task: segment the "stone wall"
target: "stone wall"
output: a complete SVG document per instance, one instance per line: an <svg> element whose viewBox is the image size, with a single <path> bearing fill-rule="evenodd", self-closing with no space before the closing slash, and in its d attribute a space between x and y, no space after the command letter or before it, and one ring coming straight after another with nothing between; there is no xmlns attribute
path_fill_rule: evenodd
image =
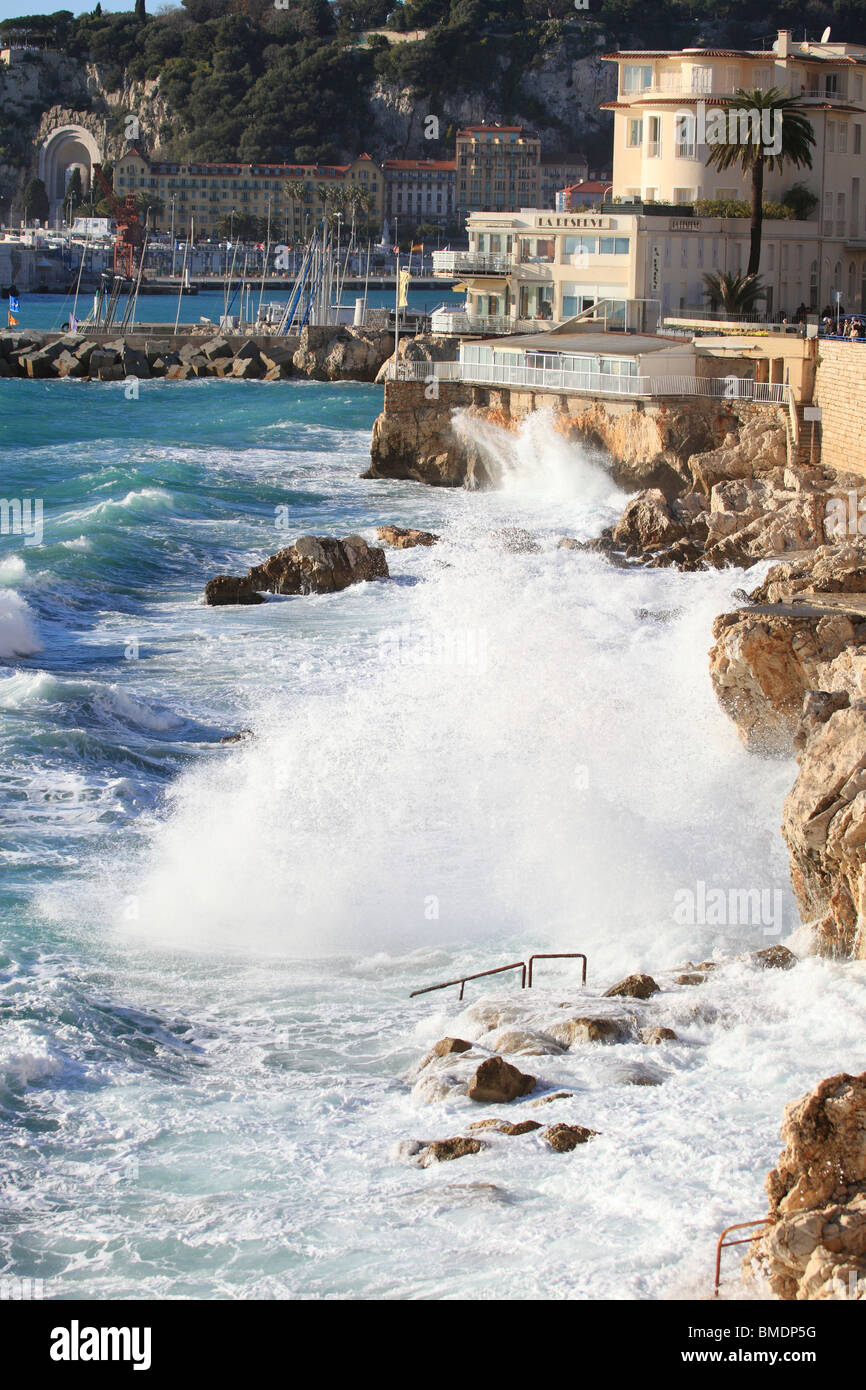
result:
<svg viewBox="0 0 866 1390"><path fill-rule="evenodd" d="M814 402L823 411L820 426L821 440L821 463L832 468L866 474L866 344L822 341L819 348L819 363L816 375Z"/></svg>

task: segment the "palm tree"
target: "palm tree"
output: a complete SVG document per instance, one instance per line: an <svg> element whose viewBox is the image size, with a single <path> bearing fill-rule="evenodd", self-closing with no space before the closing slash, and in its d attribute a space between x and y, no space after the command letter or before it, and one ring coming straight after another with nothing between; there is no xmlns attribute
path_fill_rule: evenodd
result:
<svg viewBox="0 0 866 1390"><path fill-rule="evenodd" d="M712 146L706 162L721 171L737 166L751 179L751 220L750 253L746 278L757 275L760 267L763 209L763 188L765 167L772 171L788 165L812 168L811 146L816 143L812 126L798 107L796 98L784 95L780 89L772 87L768 89L737 90L727 111L729 118L732 113L752 119L755 112L759 120L762 112L772 113L771 120L781 123L781 140L778 152L767 151L762 139L726 140ZM733 133L728 122L727 137Z"/></svg>
<svg viewBox="0 0 866 1390"><path fill-rule="evenodd" d="M765 298L766 292L757 276L749 274L743 276L734 273L714 272L704 274L703 279L707 296L713 309L720 305L727 313L744 315L754 312L759 300Z"/></svg>

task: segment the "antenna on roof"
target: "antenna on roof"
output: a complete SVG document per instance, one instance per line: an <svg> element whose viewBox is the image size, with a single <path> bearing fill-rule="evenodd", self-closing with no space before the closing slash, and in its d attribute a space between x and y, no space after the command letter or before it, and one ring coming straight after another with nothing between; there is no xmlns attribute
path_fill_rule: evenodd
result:
<svg viewBox="0 0 866 1390"><path fill-rule="evenodd" d="M829 40L831 32L831 27L827 26L823 32L821 38L821 43L827 43Z"/></svg>

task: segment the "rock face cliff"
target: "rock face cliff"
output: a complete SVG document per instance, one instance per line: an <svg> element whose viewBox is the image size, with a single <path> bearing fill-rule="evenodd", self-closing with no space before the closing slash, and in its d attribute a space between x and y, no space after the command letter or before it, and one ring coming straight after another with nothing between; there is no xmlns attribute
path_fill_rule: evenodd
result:
<svg viewBox="0 0 866 1390"><path fill-rule="evenodd" d="M715 644L710 653L710 673L719 700L750 746L761 752L798 754L799 773L784 806L782 832L790 853L792 882L803 922L812 928L814 947L821 954L866 958L866 541L849 545L821 547L812 558L776 565L751 596L753 605L719 617L714 626Z"/></svg>
<svg viewBox="0 0 866 1390"><path fill-rule="evenodd" d="M749 403L699 399L637 402L627 399L598 399L567 394L470 385L432 377L427 380L387 382L384 412L374 424L369 477L401 477L443 486L482 486L497 481L497 447L486 448L473 431L461 426L460 411L468 411L482 423L515 431L530 414L543 409L552 412L553 428L566 437L606 452L613 477L624 487L659 489L667 500L683 497L698 486L700 461L715 456L726 439L731 447L742 445L732 465L736 479L755 467L776 468L785 461L785 424L775 410L757 409ZM708 509L704 493L687 507L694 516ZM449 360L431 349L425 360ZM717 463L714 472L723 478L722 465Z"/></svg>
<svg viewBox="0 0 866 1390"><path fill-rule="evenodd" d="M786 1108L781 1133L784 1146L776 1168L768 1175L769 1215L772 1224L753 1250L749 1263L767 1276L775 1296L787 1300L866 1299L866 1072L856 1077L844 1073L823 1080L813 1091Z"/></svg>

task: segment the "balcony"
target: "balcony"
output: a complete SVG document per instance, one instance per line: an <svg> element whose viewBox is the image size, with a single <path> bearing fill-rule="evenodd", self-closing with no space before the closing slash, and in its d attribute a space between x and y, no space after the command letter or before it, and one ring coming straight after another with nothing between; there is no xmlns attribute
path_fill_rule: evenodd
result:
<svg viewBox="0 0 866 1390"><path fill-rule="evenodd" d="M486 316L473 314L463 310L456 310L443 305L434 310L431 316L431 332L449 335L472 335L495 336L549 330L553 325L553 321L527 320L517 320L506 315Z"/></svg>
<svg viewBox="0 0 866 1390"><path fill-rule="evenodd" d="M600 372L587 365L586 370L574 370L555 365L556 359L547 367L528 366L517 357L514 367L500 363L398 361L389 365L389 379L429 381L431 377L470 384L511 387L588 395L623 397L699 397L711 399L744 400L783 405L791 400L791 389L787 384L761 383L749 378L699 378L688 376L635 376Z"/></svg>
<svg viewBox="0 0 866 1390"><path fill-rule="evenodd" d="M509 254L491 254L471 251L434 251L432 257L434 275L453 277L468 274L500 275L507 276L513 268L513 257Z"/></svg>

